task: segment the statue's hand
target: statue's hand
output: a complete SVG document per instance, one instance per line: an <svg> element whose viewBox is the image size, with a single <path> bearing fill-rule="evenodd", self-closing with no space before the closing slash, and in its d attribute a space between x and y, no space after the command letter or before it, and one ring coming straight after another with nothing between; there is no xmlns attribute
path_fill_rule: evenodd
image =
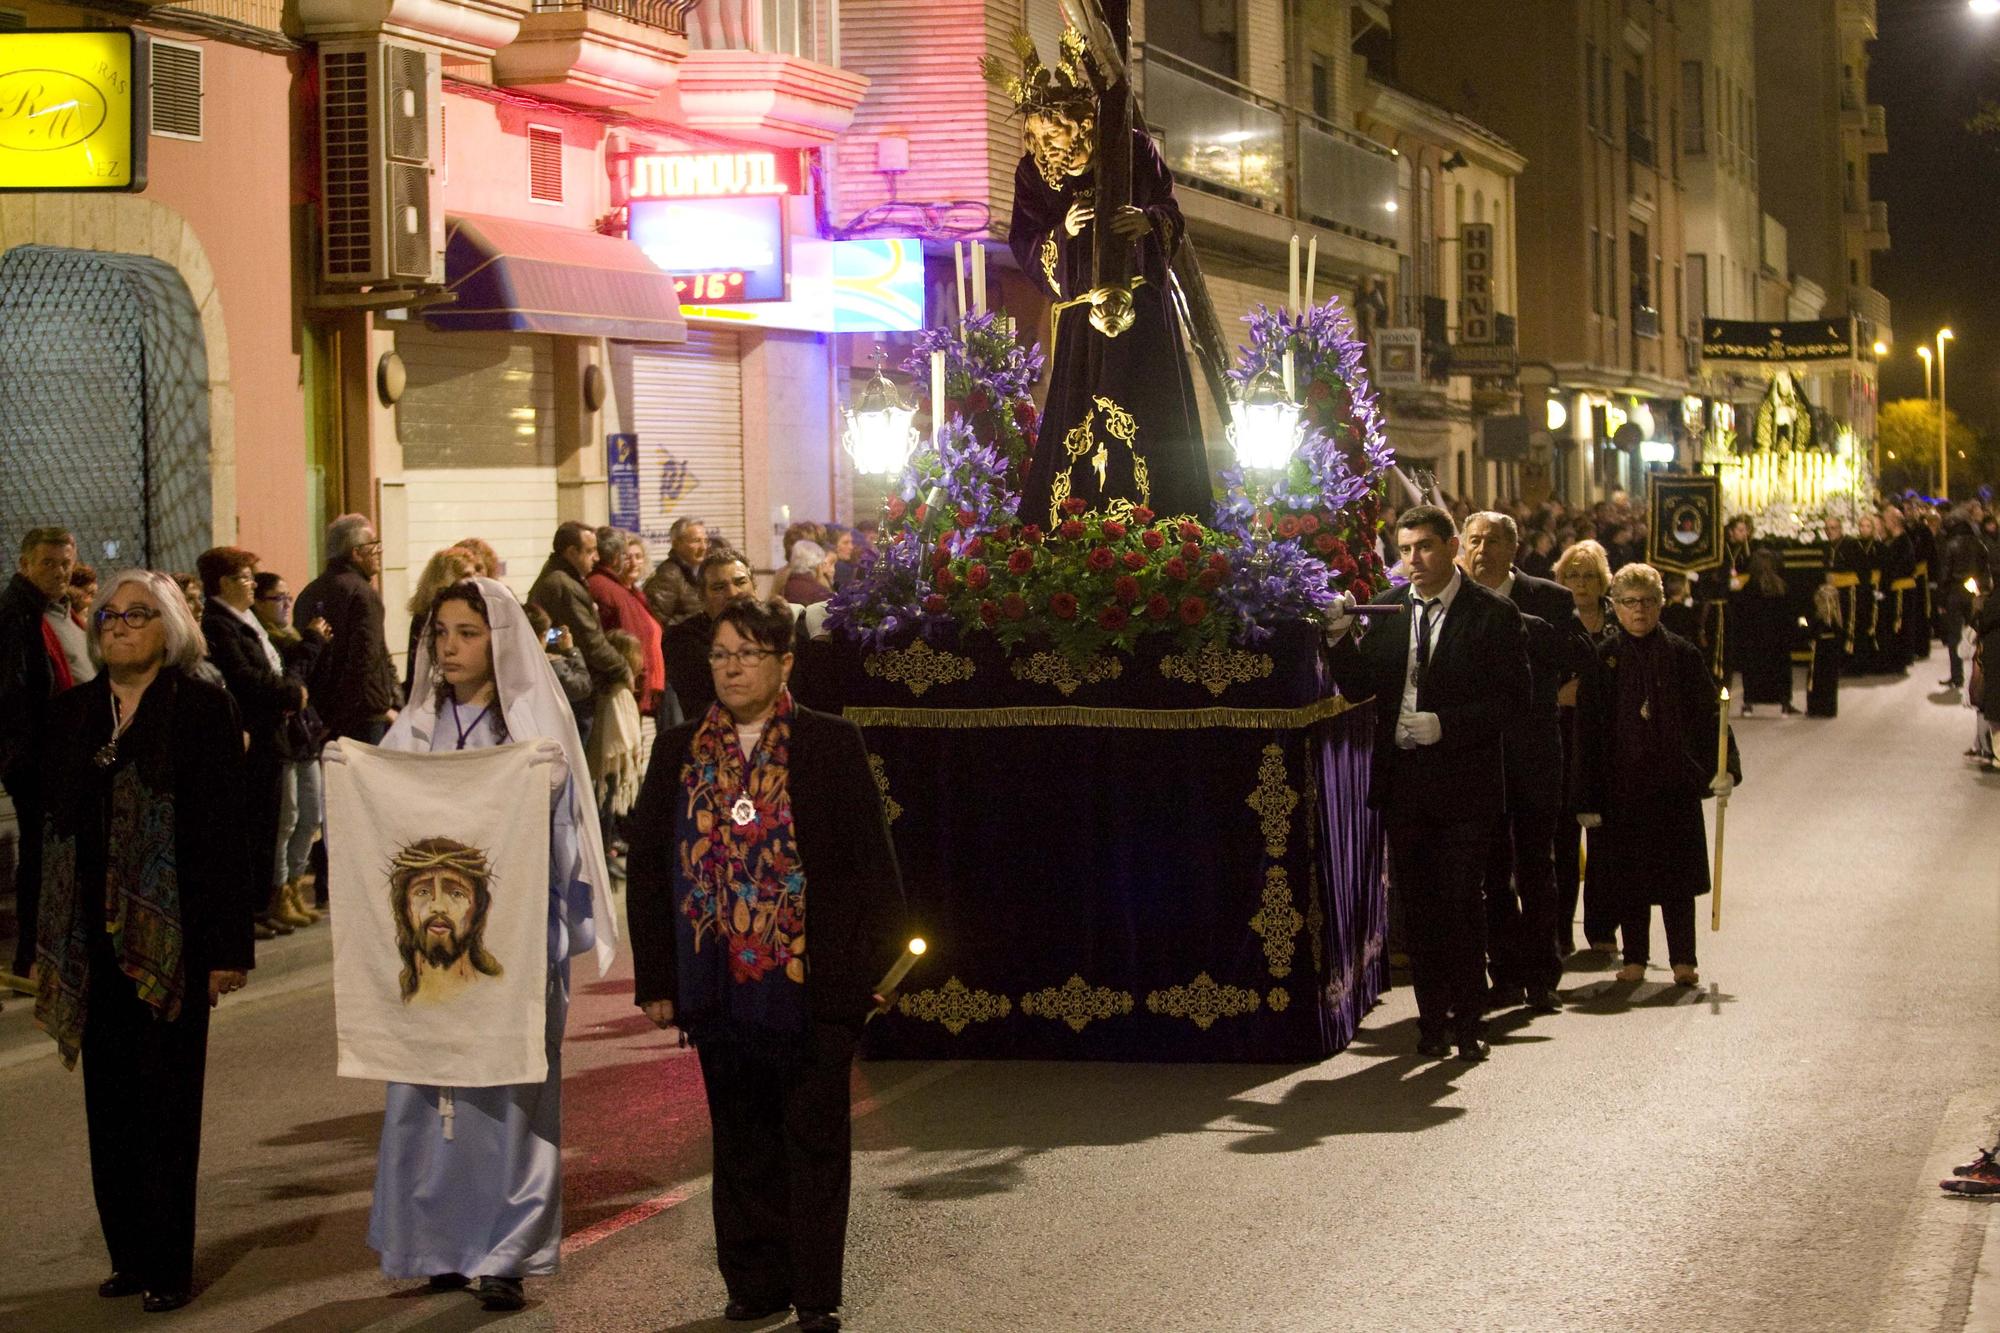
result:
<svg viewBox="0 0 2000 1333"><path fill-rule="evenodd" d="M1122 207L1110 225L1112 231L1119 236L1129 239L1136 239L1150 232L1150 220L1143 210L1135 206L1127 205Z"/></svg>
<svg viewBox="0 0 2000 1333"><path fill-rule="evenodd" d="M1081 230L1094 219L1094 208L1088 203L1079 201L1072 204L1067 211L1064 222L1064 229L1068 236L1075 237L1080 234Z"/></svg>

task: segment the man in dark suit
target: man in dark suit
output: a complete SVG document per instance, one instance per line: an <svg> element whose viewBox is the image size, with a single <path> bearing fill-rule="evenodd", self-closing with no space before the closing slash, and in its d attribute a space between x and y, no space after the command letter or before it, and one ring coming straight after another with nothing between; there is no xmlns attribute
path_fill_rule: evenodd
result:
<svg viewBox="0 0 2000 1333"><path fill-rule="evenodd" d="M1417 505L1400 514L1394 540L1412 583L1383 599L1404 608L1375 622L1358 644L1350 639L1352 597L1344 594L1328 620L1329 664L1344 695L1376 700L1377 722L1369 802L1384 813L1394 886L1405 902L1413 982L1419 1010L1419 1054L1442 1058L1455 1040L1461 1060L1484 1060L1485 922L1481 892L1493 831L1507 810L1503 735L1511 719L1526 711L1532 687L1521 614L1512 603L1467 579L1455 563L1460 546L1451 516L1434 506Z"/></svg>
<svg viewBox="0 0 2000 1333"><path fill-rule="evenodd" d="M1564 772L1559 704L1562 690L1578 678L1590 658L1591 644L1577 616L1573 596L1560 585L1522 573L1512 565L1520 544L1515 520L1503 513L1487 512L1470 515L1463 526L1461 564L1471 580L1513 602L1523 615L1532 681L1530 706L1509 720L1504 737L1508 810L1495 829L1484 884L1493 988L1488 1003L1495 1009L1524 1003L1537 1012L1556 1012L1561 1006L1556 991L1562 964L1556 949L1555 829L1562 810Z"/></svg>

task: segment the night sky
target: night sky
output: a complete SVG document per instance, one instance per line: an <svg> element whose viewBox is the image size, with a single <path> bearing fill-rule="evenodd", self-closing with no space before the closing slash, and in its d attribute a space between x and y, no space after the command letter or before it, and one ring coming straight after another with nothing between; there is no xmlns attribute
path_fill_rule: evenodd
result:
<svg viewBox="0 0 2000 1333"><path fill-rule="evenodd" d="M1875 284L1890 298L1897 346L1881 371L1883 400L1922 395L1924 374L1915 349L1946 325L1955 331L1949 350L1948 405L1984 435L2000 431L2000 134L1980 137L1963 128L1984 99L2000 102L2000 18L1973 17L1962 0L1879 0L1879 31L1869 77L1870 99L1886 108L1890 153L1873 159L1873 195L1887 202L1892 250L1875 256ZM1762 153L1783 152L1783 145L1763 144Z"/></svg>

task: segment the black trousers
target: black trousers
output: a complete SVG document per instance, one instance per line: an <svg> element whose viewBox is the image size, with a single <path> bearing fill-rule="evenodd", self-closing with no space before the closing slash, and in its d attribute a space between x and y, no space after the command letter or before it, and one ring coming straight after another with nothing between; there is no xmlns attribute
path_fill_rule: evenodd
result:
<svg viewBox="0 0 2000 1333"><path fill-rule="evenodd" d="M1561 954L1574 950L1574 928L1578 907L1581 901L1585 942L1599 942L1616 939L1618 918L1598 870L1585 871L1581 866L1583 849L1588 845L1595 863L1599 839L1594 832L1587 836L1572 813L1558 815L1554 835L1554 873L1557 885L1554 932Z"/></svg>
<svg viewBox="0 0 2000 1333"><path fill-rule="evenodd" d="M1387 828L1394 889L1402 897L1420 1030L1426 1038L1468 1040L1481 1033L1485 997L1486 919L1481 895L1495 822L1485 819L1473 821L1392 821Z"/></svg>
<svg viewBox="0 0 2000 1333"><path fill-rule="evenodd" d="M191 974L180 1016L172 1022L159 1021L115 963L107 943L92 949L88 1010L81 1052L93 1191L112 1270L139 1278L150 1291L185 1291L193 1278L196 1193L209 1019L206 973Z"/></svg>
<svg viewBox="0 0 2000 1333"><path fill-rule="evenodd" d="M1491 840L1485 873L1484 890L1491 971L1495 985L1532 988L1557 986L1563 965L1556 949L1556 914L1557 892L1554 858L1556 814L1543 812L1518 812L1499 820Z"/></svg>
<svg viewBox="0 0 2000 1333"><path fill-rule="evenodd" d="M276 867L276 845L282 802L283 763L271 749L253 748L247 757L244 772L244 792L243 825L253 888L251 907L255 914L262 916L271 904Z"/></svg>
<svg viewBox="0 0 2000 1333"><path fill-rule="evenodd" d="M1659 905L1667 937L1669 963L1674 966L1697 966L1697 949L1695 898L1682 898ZM1642 900L1625 902L1622 915L1623 958L1625 963L1643 965L1649 961L1652 905Z"/></svg>
<svg viewBox="0 0 2000 1333"><path fill-rule="evenodd" d="M42 862L43 812L38 798L24 782L17 791L12 785L6 788L15 808L19 832L14 884L18 933L12 964L15 974L25 976L35 961Z"/></svg>
<svg viewBox="0 0 2000 1333"><path fill-rule="evenodd" d="M714 1164L712 1197L719 1267L731 1299L764 1307L789 1303L805 1311L832 1311L840 1306L851 1171L850 1077L858 1033L844 1025L813 1023L808 1047L799 1057L779 1058L719 1040L698 1045L712 1127Z"/></svg>

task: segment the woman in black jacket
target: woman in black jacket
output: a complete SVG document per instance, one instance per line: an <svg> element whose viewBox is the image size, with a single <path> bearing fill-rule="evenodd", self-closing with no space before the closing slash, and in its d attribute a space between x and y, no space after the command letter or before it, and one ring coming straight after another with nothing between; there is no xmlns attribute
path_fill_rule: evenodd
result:
<svg viewBox="0 0 2000 1333"><path fill-rule="evenodd" d="M108 580L92 613L88 647L105 672L55 700L39 757L48 795L38 947L37 1021L54 1039L67 1066L82 1056L92 1181L113 1272L98 1290L107 1299L143 1292L144 1310L160 1313L187 1303L192 1285L196 1189L209 1010L222 995L242 988L253 965L253 884L242 838L223 835L240 826L245 762L238 711L227 693L189 674L201 658L202 637L177 586L165 575L128 569Z"/></svg>
<svg viewBox="0 0 2000 1333"><path fill-rule="evenodd" d="M1726 646L1734 670L1742 677L1742 715L1750 716L1754 705L1777 703L1786 716L1797 712L1792 703L1793 677L1791 653L1796 634L1796 618L1790 606L1779 554L1768 548L1757 549L1751 557L1745 586L1730 594L1728 606L1729 639Z"/></svg>
<svg viewBox="0 0 2000 1333"><path fill-rule="evenodd" d="M884 999L872 989L902 948L903 900L894 852L860 732L850 722L795 706L786 687L792 666L793 624L788 607L742 598L716 616L709 657L718 699L702 716L661 734L631 820L628 909L635 968L635 1000L657 1026L679 1025L698 1047L714 1135L714 1203L719 1266L729 1293L728 1319L755 1319L796 1306L801 1329L837 1330L850 1173L849 1078L860 1027Z"/></svg>
<svg viewBox="0 0 2000 1333"><path fill-rule="evenodd" d="M1719 701L1700 648L1657 625L1665 598L1659 573L1647 564L1630 564L1617 572L1611 592L1621 631L1600 642L1598 673L1587 677L1578 709L1584 738L1579 824L1601 830L1605 879L1620 910L1624 962L1619 981L1642 981L1648 960L1652 905L1661 906L1675 982L1688 987L1698 982L1694 904L1711 887L1701 800L1729 790L1740 771L1731 739L1727 774L1718 775Z"/></svg>

